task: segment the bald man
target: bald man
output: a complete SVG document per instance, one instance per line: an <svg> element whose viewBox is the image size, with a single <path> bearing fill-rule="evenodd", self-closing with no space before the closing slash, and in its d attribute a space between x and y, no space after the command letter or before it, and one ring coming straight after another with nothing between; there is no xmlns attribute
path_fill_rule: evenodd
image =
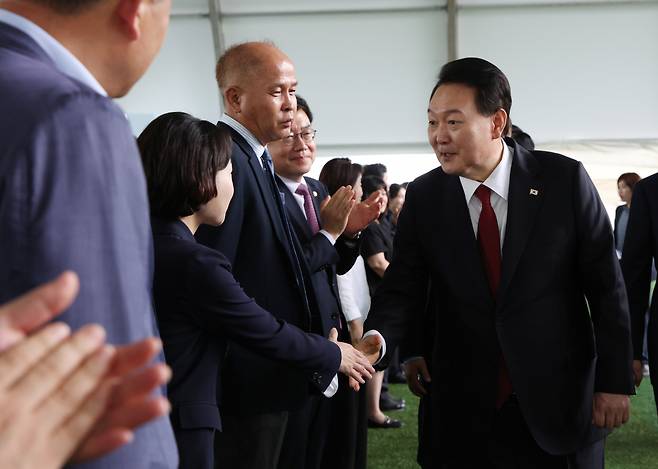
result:
<svg viewBox="0 0 658 469"><path fill-rule="evenodd" d="M217 63L217 80L222 93L226 111L218 125L230 130L233 141L232 163L235 194L223 225L217 228L202 226L196 234L200 241L226 255L232 264L235 276L248 294L254 297L258 304L276 316L305 330L326 335L309 279L309 270L303 255L303 250L290 226L274 177L271 160L265 146L290 134L296 107L295 95L297 83L294 65L284 53L270 43L252 42L231 47ZM290 415L307 406L311 394L333 396L338 383L334 376L315 375L310 384L302 374L281 363L262 358L234 344L230 344L225 363L219 399L223 418L222 433L217 435L216 456L218 467L237 468L304 468L307 439L297 439L297 450L284 452L292 458L279 461L284 437L289 424L304 425Z"/></svg>

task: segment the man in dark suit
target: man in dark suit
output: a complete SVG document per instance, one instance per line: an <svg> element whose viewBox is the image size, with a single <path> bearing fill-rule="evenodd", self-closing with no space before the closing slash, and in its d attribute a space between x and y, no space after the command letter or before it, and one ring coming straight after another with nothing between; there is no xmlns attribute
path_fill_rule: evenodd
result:
<svg viewBox="0 0 658 469"><path fill-rule="evenodd" d="M230 47L217 63L217 78L224 100L226 111L219 124L230 131L233 142L232 159L235 194L223 225L217 228L202 226L196 234L199 241L223 253L232 265L234 274L244 289L259 305L279 318L310 332L321 332L321 316L313 296L309 269L301 246L292 228L275 180L270 156L265 147L267 143L283 138L290 133L296 107L295 94L297 83L293 64L283 52L269 43L252 42ZM225 361L221 393L221 410L223 417L223 432L216 437L218 451L227 468L277 468L283 439L289 420L289 413L303 407L309 396L309 384L302 373L278 362L261 357L231 342ZM324 392L328 398L335 393L337 382L336 378ZM315 381L320 382L323 377L318 375ZM298 465L286 465L292 469Z"/></svg>
<svg viewBox="0 0 658 469"><path fill-rule="evenodd" d="M355 203L355 191L343 186L330 197L326 187L318 180L304 176L310 171L316 156L315 131L312 127L312 114L306 101L297 95L297 108L290 136L269 144L279 187L285 201L286 210L296 235L300 241L310 270L311 289L320 314L321 330L325 335L332 326L340 330L339 340L351 343L349 326L343 314L338 293L336 274L344 274L352 267L359 253L359 237L344 234L352 207ZM333 467L352 468L357 459L365 462L365 454L356 454L357 431L366 432L367 427L357 428L357 395L348 386L347 377L339 376L340 387L335 397L330 400L320 396L312 396L300 411L291 414L299 423L288 427L283 445L282 461L287 459L289 454L306 454L305 468ZM360 447L365 452L365 433ZM377 217L377 212L373 211L372 218Z"/></svg>
<svg viewBox="0 0 658 469"><path fill-rule="evenodd" d="M654 292L649 303L652 267L658 257L658 174L654 174L636 183L633 190L632 201L621 261L629 301L633 344L633 368L636 385L640 385L643 375L642 358L646 324L644 316L650 302L648 329L647 333L649 368L652 371L650 375L658 410L658 397L656 391L658 387L658 303Z"/></svg>
<svg viewBox="0 0 658 469"><path fill-rule="evenodd" d="M398 225L393 259L375 298L366 327L378 330L386 339L389 350L405 338L416 358L407 363L411 389L422 395L418 462L425 468L603 468L603 443L607 430L622 425L629 417L629 394L634 393L627 302L608 217L592 183L580 163L558 154L528 150L504 138L512 99L508 81L498 68L483 59L465 58L444 65L428 107L428 138L442 166L411 182Z"/></svg>
<svg viewBox="0 0 658 469"><path fill-rule="evenodd" d="M75 329L87 323L99 323L106 329L108 342L123 344L156 335L151 301L152 247L145 182L135 141L124 113L111 99L125 95L144 72L160 47L168 24L170 5L169 0L59 0L43 1L0 1L0 142L0 303L28 290L69 268L80 276L80 296L60 318ZM177 468L177 451L168 418L161 418L137 431L133 443L85 467Z"/></svg>

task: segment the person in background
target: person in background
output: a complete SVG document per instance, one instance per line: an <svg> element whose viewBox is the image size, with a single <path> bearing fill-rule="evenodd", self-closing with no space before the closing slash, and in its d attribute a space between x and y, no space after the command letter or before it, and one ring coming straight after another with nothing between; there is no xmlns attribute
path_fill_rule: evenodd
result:
<svg viewBox="0 0 658 469"><path fill-rule="evenodd" d="M373 176L377 177L381 179L385 182L387 190L388 190L388 179L387 168L384 164L380 163L376 163L363 166L363 173L362 177L368 177Z"/></svg>
<svg viewBox="0 0 658 469"><path fill-rule="evenodd" d="M164 397L151 398L150 391L166 382L171 373L164 364L146 365L160 349L159 341L152 339L119 347L106 345L104 329L97 325L85 326L72 335L68 326L61 322L46 324L71 306L79 290L79 280L74 272L65 272L53 280L38 287L0 307L0 441L0 461L3 467L51 469L59 468L66 462L83 462L102 456L130 442L134 437L133 431L139 424L166 413L170 407Z"/></svg>
<svg viewBox="0 0 658 469"><path fill-rule="evenodd" d="M615 247L619 258L622 258L622 254L625 241L626 234L634 188L641 178L637 173L622 173L617 180L617 187L619 196L623 204L618 206L615 211L614 228Z"/></svg>
<svg viewBox="0 0 658 469"><path fill-rule="evenodd" d="M126 95L147 69L161 47L168 27L171 0L0 0L0 142L0 303L5 302L70 269L80 276L80 289L76 301L59 318L74 330L92 322L103 326L110 344L127 344L157 336L151 298L152 270L152 243L145 182L136 144L126 115L112 99ZM110 469L127 466L133 469L175 469L178 465L176 445L169 419L159 417L135 430L133 442L97 459L81 464L77 468Z"/></svg>
<svg viewBox="0 0 658 469"><path fill-rule="evenodd" d="M310 384L318 374L327 377L316 386L321 391L339 370L362 383L370 377L371 366L363 355L348 344L336 342L337 330L326 331L332 340L304 332L275 318L246 295L231 273L231 267L223 254L196 242L194 234L201 224L222 225L234 191L231 176L232 168L230 157L231 142L229 130L183 113L167 113L149 123L138 139L147 181L151 209L155 252L154 294L156 314L167 360L175 374L167 390L173 406L171 418L179 449L181 469L210 469L214 467L213 449L214 433L222 428L216 395L227 338L258 353L297 368L306 375ZM218 466L223 464L221 452L216 457Z"/></svg>
<svg viewBox="0 0 658 469"><path fill-rule="evenodd" d="M394 226L397 225L397 220L400 212L404 204L406 192L406 187L400 184L395 183L390 185L389 192L389 203L388 208L391 215L391 220Z"/></svg>

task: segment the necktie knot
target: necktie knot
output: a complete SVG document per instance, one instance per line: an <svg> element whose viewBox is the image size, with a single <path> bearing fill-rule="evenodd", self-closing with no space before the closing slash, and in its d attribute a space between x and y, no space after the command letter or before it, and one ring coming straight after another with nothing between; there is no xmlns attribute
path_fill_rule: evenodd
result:
<svg viewBox="0 0 658 469"><path fill-rule="evenodd" d="M475 196L480 200L483 206L490 206L491 204L490 199L491 193L491 189L486 186L481 184L476 190L475 192Z"/></svg>
<svg viewBox="0 0 658 469"><path fill-rule="evenodd" d="M304 184L299 184L299 185L296 190L295 193L302 196L306 198L306 196L310 196L310 194L306 185Z"/></svg>
<svg viewBox="0 0 658 469"><path fill-rule="evenodd" d="M273 172L273 163L270 155L267 149L268 148L266 148L261 156L263 167L264 170L271 173Z"/></svg>

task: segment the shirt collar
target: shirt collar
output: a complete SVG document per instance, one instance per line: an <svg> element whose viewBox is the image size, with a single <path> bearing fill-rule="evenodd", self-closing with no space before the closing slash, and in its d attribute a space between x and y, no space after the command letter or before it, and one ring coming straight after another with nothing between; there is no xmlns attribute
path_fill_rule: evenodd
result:
<svg viewBox="0 0 658 469"><path fill-rule="evenodd" d="M512 162L511 154L509 148L502 138L503 147L502 158L494 170L485 181L481 183L477 181L460 176L460 181L462 185L467 203L469 203L475 191L481 184L486 186L494 192L504 200L508 199L509 186Z"/></svg>
<svg viewBox="0 0 658 469"><path fill-rule="evenodd" d="M277 176L281 179L292 194L296 194L296 192L297 188L301 185L307 185L303 177L301 183L277 174Z"/></svg>
<svg viewBox="0 0 658 469"><path fill-rule="evenodd" d="M263 154L265 150L265 146L261 144L258 140L246 127L236 120L227 114L225 112L219 120L232 128L242 136L253 150L256 156L260 158Z"/></svg>
<svg viewBox="0 0 658 469"><path fill-rule="evenodd" d="M35 41L53 62L56 68L62 73L88 86L102 96L108 96L105 90L91 73L74 55L52 36L36 24L29 20L21 16L4 9L0 8L0 22L7 24L21 31Z"/></svg>

